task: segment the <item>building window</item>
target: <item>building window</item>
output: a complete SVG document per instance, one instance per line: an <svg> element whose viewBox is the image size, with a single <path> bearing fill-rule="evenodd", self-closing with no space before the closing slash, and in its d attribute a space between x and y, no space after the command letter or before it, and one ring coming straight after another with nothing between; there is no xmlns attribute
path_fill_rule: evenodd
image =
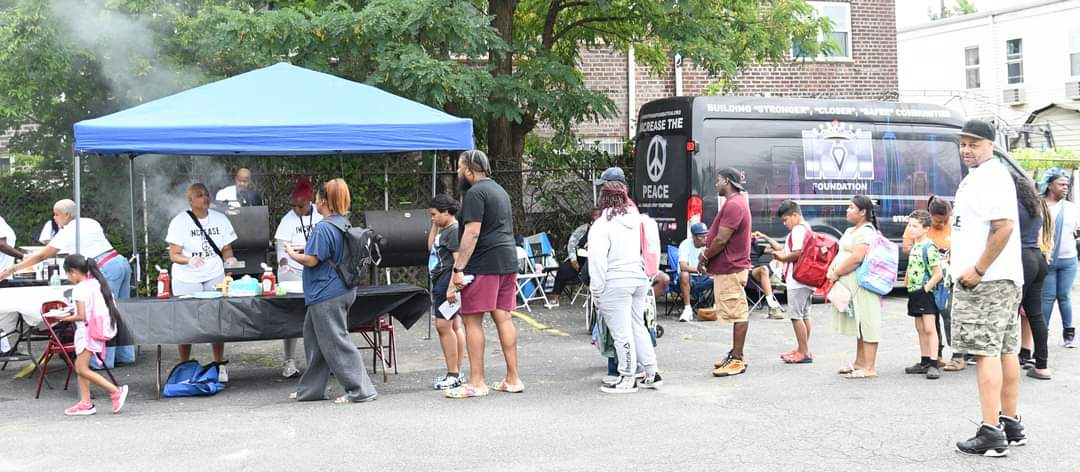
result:
<svg viewBox="0 0 1080 472"><path fill-rule="evenodd" d="M964 54L965 58L966 89L977 89L981 87L980 72L979 46L965 48Z"/></svg>
<svg viewBox="0 0 1080 472"><path fill-rule="evenodd" d="M1007 84L1022 84L1024 80L1023 75L1023 66L1022 39L1011 39L1006 42L1006 57L1007 79Z"/></svg>
<svg viewBox="0 0 1080 472"><path fill-rule="evenodd" d="M1070 32L1069 39L1069 55L1071 76L1076 77L1080 77L1080 29L1077 29Z"/></svg>
<svg viewBox="0 0 1080 472"><path fill-rule="evenodd" d="M815 16L828 18L832 24L832 29L827 38L823 36L818 37L819 41L830 40L833 50L818 55L818 59L831 60L844 60L852 58L851 51L852 46L851 39L851 16L849 3L814 1L807 2L815 9ZM806 54L795 45L792 49L792 57L797 58L805 58Z"/></svg>
<svg viewBox="0 0 1080 472"><path fill-rule="evenodd" d="M601 137L599 138L580 138L580 147L585 150L597 151L606 153L611 156L622 156L625 139L617 137Z"/></svg>

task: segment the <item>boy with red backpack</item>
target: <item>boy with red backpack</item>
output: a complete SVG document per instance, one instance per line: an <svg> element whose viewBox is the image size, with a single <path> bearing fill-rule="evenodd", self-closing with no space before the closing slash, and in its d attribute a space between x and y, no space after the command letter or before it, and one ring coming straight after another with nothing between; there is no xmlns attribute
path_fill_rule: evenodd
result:
<svg viewBox="0 0 1080 472"><path fill-rule="evenodd" d="M794 364L813 363L813 355L809 348L809 342L811 331L810 311L814 291L824 284L828 266L837 251L835 243L813 232L809 225L803 218L798 204L791 200L785 200L779 206L777 214L789 232L783 245L759 233L758 235L769 242L770 247L766 251L771 253L774 259L784 263L784 279L787 291L788 312L797 340L797 348L780 356L785 363Z"/></svg>

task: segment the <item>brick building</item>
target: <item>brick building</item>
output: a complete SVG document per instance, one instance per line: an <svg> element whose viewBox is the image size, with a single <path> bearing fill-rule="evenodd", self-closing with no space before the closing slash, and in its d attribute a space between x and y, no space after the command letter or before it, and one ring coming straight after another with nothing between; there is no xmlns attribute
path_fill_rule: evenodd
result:
<svg viewBox="0 0 1080 472"><path fill-rule="evenodd" d="M820 15L827 16L835 23L832 37L842 47L828 57L793 62L791 58L795 51L788 54L786 62L781 64L763 64L751 66L737 76L737 95L761 95L853 99L896 100L897 66L895 0L831 0L809 2ZM662 76L657 76L650 68L635 63L633 57L602 49L581 50L581 68L590 89L605 91L616 104L617 115L597 122L583 122L576 128L584 145L619 154L625 140L635 133L636 113L641 105L654 99L679 95L700 95L713 80L705 72L685 60L677 67L675 57L670 61Z"/></svg>

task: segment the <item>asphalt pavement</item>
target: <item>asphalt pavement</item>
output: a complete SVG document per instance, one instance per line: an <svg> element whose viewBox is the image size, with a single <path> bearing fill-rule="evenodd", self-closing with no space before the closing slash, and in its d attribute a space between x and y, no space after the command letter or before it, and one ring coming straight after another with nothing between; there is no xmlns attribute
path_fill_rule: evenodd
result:
<svg viewBox="0 0 1080 472"><path fill-rule="evenodd" d="M833 334L826 305L813 307L812 365L784 365L777 356L795 347L790 322L764 319L764 311L753 313L746 351L748 372L732 378L712 378L710 366L730 348L731 326L718 322L680 323L671 318L660 319L666 332L657 349L664 387L626 395L610 395L598 391L606 362L589 342L581 306L533 310L529 315L547 331L518 319L520 369L527 389L521 394L494 393L484 398L452 400L431 389L432 379L444 371L437 339L426 339L427 325L422 321L409 332L398 327L399 372L385 383L376 375L379 399L366 404L298 403L287 398L297 381L280 378L280 341L228 344L230 384L214 397L154 400L154 346L142 346L137 364L114 369L114 374L133 389L123 413L113 415L103 408L93 417L65 417L62 410L76 402L76 390L62 391L63 369L49 375L54 388L33 399L34 380L11 378L23 364L12 364L0 377L0 471L83 470L510 470L623 470L651 468L663 470L809 471L856 470L919 471L1075 471L1080 463L1080 350L1060 346L1060 318L1051 321L1050 382L1022 377L1021 409L1031 442L1001 459L961 456L952 444L975 433L979 416L974 368L932 380L902 372L919 358L917 338L902 297L886 298L878 379L846 380L835 371L853 360L855 339ZM487 381L498 382L505 368L493 326L488 322ZM177 362L174 346L165 346L166 370ZM196 346L195 357L209 359L209 346Z"/></svg>

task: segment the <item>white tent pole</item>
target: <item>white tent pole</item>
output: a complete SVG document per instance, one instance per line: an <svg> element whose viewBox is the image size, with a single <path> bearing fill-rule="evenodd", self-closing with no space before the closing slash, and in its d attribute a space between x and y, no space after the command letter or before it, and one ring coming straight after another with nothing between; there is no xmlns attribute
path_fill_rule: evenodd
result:
<svg viewBox="0 0 1080 472"><path fill-rule="evenodd" d="M80 238L81 201L81 175L80 154L73 149L74 183L75 219L75 233L76 237L75 242L75 254L81 253Z"/></svg>
<svg viewBox="0 0 1080 472"><path fill-rule="evenodd" d="M134 185L134 172L133 168L134 164L135 154L129 155L129 197L130 219L131 239L132 243L131 254L131 258L135 263L135 274L136 286L140 285L142 277L141 270L141 260L138 252L137 233L135 222ZM130 291L130 287L125 288Z"/></svg>

